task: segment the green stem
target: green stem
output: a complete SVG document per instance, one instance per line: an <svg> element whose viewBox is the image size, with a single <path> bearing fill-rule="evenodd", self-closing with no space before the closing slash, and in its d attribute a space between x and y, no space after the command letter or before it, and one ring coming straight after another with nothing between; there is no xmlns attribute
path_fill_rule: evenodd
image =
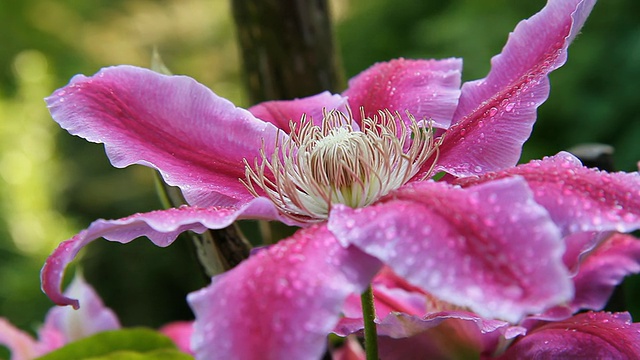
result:
<svg viewBox="0 0 640 360"><path fill-rule="evenodd" d="M368 360L379 360L378 354L377 333L375 321L375 312L373 292L371 285L369 285L367 289L362 293L361 298L363 312L366 358Z"/></svg>

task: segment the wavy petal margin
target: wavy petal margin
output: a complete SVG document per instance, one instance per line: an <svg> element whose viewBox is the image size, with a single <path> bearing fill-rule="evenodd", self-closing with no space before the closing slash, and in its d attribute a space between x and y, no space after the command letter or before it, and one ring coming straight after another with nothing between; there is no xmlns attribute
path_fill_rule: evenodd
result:
<svg viewBox="0 0 640 360"><path fill-rule="evenodd" d="M103 69L92 77L75 76L68 85L54 92L46 101L53 118L66 130L91 142L104 143L107 154L115 167L125 167L132 164L140 164L158 169L167 183L180 187L191 205L206 206L241 205L254 198L238 179L244 177L243 157L252 162L254 158L259 158L260 150L264 145L266 154L272 153L278 136L287 137L274 126L257 119L249 112L216 95L204 86L187 76L165 76L146 69L129 66L118 66Z"/></svg>
<svg viewBox="0 0 640 360"><path fill-rule="evenodd" d="M338 321L344 301L351 293L363 291L381 266L380 261L363 253L354 247L343 248L325 227L317 226L296 232L292 237L259 252L229 272L215 277L207 288L190 294L188 300L196 316L195 329L192 346L199 359L316 359L321 357L326 347L327 337Z"/></svg>
<svg viewBox="0 0 640 360"><path fill-rule="evenodd" d="M631 316L627 313L588 312L576 315L563 321L551 322L532 330L525 336L514 342L500 358L504 360L511 359L637 359L640 352L640 324L631 322Z"/></svg>
<svg viewBox="0 0 640 360"><path fill-rule="evenodd" d="M523 177L534 192L535 201L546 208L554 221L561 229L564 236L580 232L596 231L601 232L607 231L630 232L640 228L640 174L636 172L632 173L610 173L584 167L577 158L566 152L560 152L559 154L498 172L489 173L482 176L457 179L453 182L464 187L515 176Z"/></svg>
<svg viewBox="0 0 640 360"><path fill-rule="evenodd" d="M573 312L583 309L600 310L605 306L615 287L620 284L626 276L640 272L640 241L631 235L621 234L614 234L587 255L580 265L578 274L573 279L575 286L575 296L570 305Z"/></svg>
<svg viewBox="0 0 640 360"><path fill-rule="evenodd" d="M360 120L360 108L364 107L365 115L370 117L377 116L378 111L387 109L393 112L398 111L402 117L406 118L406 111L410 112L417 120L432 120L435 128L446 128L450 125L460 94L462 60L452 58L443 60L414 60L398 59L387 62L377 63L350 80L349 87L343 94L348 97L350 106L356 119Z"/></svg>
<svg viewBox="0 0 640 360"><path fill-rule="evenodd" d="M76 274L75 278L65 291L65 296L76 298L83 303L83 307L77 310L66 307L54 307L48 312L43 326L39 332L39 339L45 348L52 350L63 345L103 331L114 330L121 328L120 322L115 314L111 309L106 307L101 299L94 289L88 284L80 274Z"/></svg>
<svg viewBox="0 0 640 360"><path fill-rule="evenodd" d="M171 244L180 233L189 230L199 233L203 232L207 229L219 229L228 226L236 220L241 219L263 219L268 220L279 219L277 212L270 201L262 198L258 198L241 208L223 207L183 207L145 213L139 213L125 218L114 220L108 220L100 219L95 221L87 228L72 238L61 243L46 260L41 272L42 289L55 304L62 305L72 305L75 309L79 308L79 301L62 295L60 289L65 269L83 247L95 240L102 237L108 240L123 243L127 243L138 237L147 236L156 246L165 247Z"/></svg>
<svg viewBox="0 0 640 360"><path fill-rule="evenodd" d="M391 314L381 321L379 326L380 332L386 335L379 338L380 356L385 359L404 359L415 358L416 355L435 359L465 359L479 358L480 354L492 353L497 347L502 338L510 339L527 332L524 328L513 326L505 321L483 319L472 313L461 311L450 311L431 314L421 318L404 314Z"/></svg>
<svg viewBox="0 0 640 360"><path fill-rule="evenodd" d="M501 53L493 58L491 71L486 78L463 84L459 105L454 115L453 124L445 134L445 138L440 150L438 168L456 176L470 176L514 166L520 157L522 146L529 136L536 117L536 108L548 98L550 88L548 74L566 62L568 46L580 30L594 5L596 0L549 0L546 6L533 17L518 24Z"/></svg>
<svg viewBox="0 0 640 360"><path fill-rule="evenodd" d="M534 202L532 194L523 179L510 178L467 189L429 181L412 183L392 193L375 205L359 209L353 209L343 206L335 206L329 218L329 229L345 244L353 244L365 252L378 258L406 280L438 298L455 305L468 307L482 317L502 319L515 323L528 314L541 312L554 305L571 299L573 290L569 275L561 259L565 249L558 229L549 217L546 210Z"/></svg>

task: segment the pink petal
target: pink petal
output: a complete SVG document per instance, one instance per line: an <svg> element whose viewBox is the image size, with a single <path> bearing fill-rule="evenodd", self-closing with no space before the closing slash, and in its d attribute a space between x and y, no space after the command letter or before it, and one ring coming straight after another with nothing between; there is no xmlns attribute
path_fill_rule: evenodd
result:
<svg viewBox="0 0 640 360"><path fill-rule="evenodd" d="M491 353L495 350L502 338L509 339L525 333L525 329L511 326L508 322L483 319L474 314L462 311L453 311L427 315L423 318L401 314L390 314L379 326L380 331L386 335L379 338L380 354L383 359L456 359L479 358L480 354Z"/></svg>
<svg viewBox="0 0 640 360"><path fill-rule="evenodd" d="M299 124L304 113L309 120L313 119L313 123L317 125L321 124L323 117L323 111L329 111L335 109L345 110L347 99L339 95L333 95L327 91L316 95L300 99L272 101L264 102L256 105L248 109L255 117L273 124L288 133L290 132L290 121Z"/></svg>
<svg viewBox="0 0 640 360"><path fill-rule="evenodd" d="M5 319L0 317L0 345L5 346L11 351L11 360L31 360L45 353L38 346L37 342L27 333L17 328Z"/></svg>
<svg viewBox="0 0 640 360"><path fill-rule="evenodd" d="M584 23L596 0L551 0L540 12L529 19L519 23L501 53L492 59L492 68L486 79L465 83L462 87L460 103L455 113L452 127L446 132L444 142L440 148L439 168L457 176L466 176L497 170L515 165L520 157L522 144L529 136L536 117L536 108L547 99L549 92L548 74L564 64L567 58L567 48Z"/></svg>
<svg viewBox="0 0 640 360"><path fill-rule="evenodd" d="M427 311L431 311L431 304L427 302L432 297L420 289L408 283L385 266L375 277L372 283L377 318L383 318L392 312L400 312L411 315L423 315ZM347 299L343 311L345 318L362 318L362 310L360 294L354 294ZM340 329L337 334L345 336L353 331L344 332ZM348 319L345 323L351 323ZM361 327L356 330L363 329Z"/></svg>
<svg viewBox="0 0 640 360"><path fill-rule="evenodd" d="M124 218L116 220L108 220L100 219L93 222L89 227L72 238L61 243L47 259L41 272L42 289L50 298L54 302L59 305L71 305L75 308L79 307L79 301L60 294L60 288L65 268L82 248L92 241L102 237L108 240L123 243L127 243L140 236L146 236L157 246L165 247L171 244L180 233L189 230L200 233L208 229L218 229L228 226L238 219L277 219L278 217L272 203L264 198L258 198L242 208L210 207L206 208L190 207L184 207L146 213L140 213Z"/></svg>
<svg viewBox="0 0 640 360"><path fill-rule="evenodd" d="M563 261L565 265L570 271L573 276L578 272L581 262L589 253L592 250L599 244L612 234L609 232L583 232L581 233L572 234L564 238L566 249L563 257Z"/></svg>
<svg viewBox="0 0 640 360"><path fill-rule="evenodd" d="M628 313L618 313L614 314L601 312L597 313L590 312L576 315L564 321L552 322L533 330L510 346L500 359L637 359L640 352L640 325L632 322Z"/></svg>
<svg viewBox="0 0 640 360"><path fill-rule="evenodd" d="M640 173L609 173L581 166L579 160L569 153L562 152L552 157L549 157L495 173L490 173L478 178L463 178L454 182L465 186L518 175L524 177L534 192L535 201L546 208L565 236L577 232L596 231L600 232L609 231L629 232L640 228Z"/></svg>
<svg viewBox="0 0 640 360"><path fill-rule="evenodd" d="M366 360L366 354L364 350L360 344L355 337L351 336L352 337L347 337L343 345L339 349L332 351L332 360Z"/></svg>
<svg viewBox="0 0 640 360"><path fill-rule="evenodd" d="M278 131L274 125L257 120L248 111L235 107L231 102L218 96L194 80L184 76L164 76L146 69L127 66L104 68L93 77L75 76L67 86L56 91L46 100L53 117L64 129L91 142L104 143L108 155L113 165L117 167L139 164L159 169L168 184L181 187L191 205L234 205L248 201L254 198L237 179L244 178L243 158L254 161L264 143L267 153L272 153Z"/></svg>
<svg viewBox="0 0 640 360"><path fill-rule="evenodd" d="M375 205L355 210L344 206L335 206L330 216L329 227L342 242L355 245L367 253L380 259L401 276L439 299L456 305L468 307L482 317L495 318L516 322L526 314L540 312L553 305L571 299L572 286L562 260L564 248L558 229L549 218L546 210L533 201L531 192L522 179L513 178L489 183L468 189L462 189L442 183L428 182L416 182L401 188Z"/></svg>
<svg viewBox="0 0 640 360"><path fill-rule="evenodd" d="M581 264L577 275L573 279L575 286L575 297L571 303L571 308L575 312L581 309L587 309L600 310L605 306L615 287L620 284L625 276L640 272L640 241L633 236L621 234L615 234L598 246L593 252L589 253Z"/></svg>
<svg viewBox="0 0 640 360"><path fill-rule="evenodd" d="M106 307L94 289L83 279L81 275L76 274L76 276L65 292L65 296L79 299L82 303L83 307L77 310L67 307L54 307L48 312L43 326L39 333L39 340L51 350L66 344L103 331L119 329L121 326L116 314L110 309Z"/></svg>
<svg viewBox="0 0 640 360"><path fill-rule="evenodd" d="M447 128L451 122L460 94L461 73L462 61L458 59L434 60L412 60L398 59L387 62L379 63L374 65L349 81L349 88L342 94L349 98L349 104L356 118L359 119L360 107L364 107L367 116L375 116L379 110L387 109L393 112L397 111L404 117L407 110L418 120L434 120L434 127Z"/></svg>
<svg viewBox="0 0 640 360"><path fill-rule="evenodd" d="M193 331L193 321L177 321L167 324L158 330L160 332L171 339L182 352L193 355L190 344Z"/></svg>
<svg viewBox="0 0 640 360"><path fill-rule="evenodd" d="M353 247L344 249L325 227L313 227L298 232L292 237L259 252L232 270L213 278L211 286L189 295L188 300L196 314L195 331L192 343L198 358L207 359L217 358L224 359L317 359L322 355L326 346L327 336L337 323L343 303L349 294L363 291L380 267L379 262Z"/></svg>

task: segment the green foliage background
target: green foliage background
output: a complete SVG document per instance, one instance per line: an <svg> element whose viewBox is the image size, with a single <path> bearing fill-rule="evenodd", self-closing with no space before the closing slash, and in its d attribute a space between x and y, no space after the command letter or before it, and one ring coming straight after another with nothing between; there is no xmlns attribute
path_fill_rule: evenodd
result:
<svg viewBox="0 0 640 360"><path fill-rule="evenodd" d="M246 105L228 2L220 0L109 0L93 1L1 0L0 5L0 211L0 314L24 329L35 330L51 303L40 293L38 274L43 261L56 244L89 224L95 218L116 218L161 207L154 193L152 173L145 168L112 169L101 147L71 136L58 128L50 119L42 98L65 84L76 73L92 74L104 66L123 64L149 66L151 50L156 46L173 73L188 74L239 105ZM637 84L640 78L640 3L633 0L608 0L597 4L583 31L569 51L569 62L551 76L552 88L550 99L539 109L539 118L531 139L524 148L523 160L545 156L584 142L600 142L614 145L617 168L631 172L640 158L640 92ZM431 1L411 0L333 0L337 39L347 76L353 76L375 62L399 57L416 58L464 57L464 81L484 77L490 68L490 57L498 53L517 22L533 14L544 5L544 1L472 0ZM158 249L141 239L125 247L99 240L84 253L82 264L86 276L126 325L160 326L167 321L191 317L184 300L185 294L206 284L185 241L179 241L167 249ZM631 289L627 292L633 312L638 312L637 298Z"/></svg>

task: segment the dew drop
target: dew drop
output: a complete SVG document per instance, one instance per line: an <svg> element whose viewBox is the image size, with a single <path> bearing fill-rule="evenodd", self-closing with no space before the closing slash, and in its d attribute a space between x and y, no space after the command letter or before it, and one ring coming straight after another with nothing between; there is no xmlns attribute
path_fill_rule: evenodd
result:
<svg viewBox="0 0 640 360"><path fill-rule="evenodd" d="M496 107L492 107L489 111L489 116L495 116L497 114L498 110Z"/></svg>
<svg viewBox="0 0 640 360"><path fill-rule="evenodd" d="M506 111L508 112L512 111L515 106L515 103L511 102L512 103L507 104L505 108Z"/></svg>
<svg viewBox="0 0 640 360"><path fill-rule="evenodd" d="M348 229L352 229L355 225L355 220L351 218L347 220L346 219L345 226Z"/></svg>

